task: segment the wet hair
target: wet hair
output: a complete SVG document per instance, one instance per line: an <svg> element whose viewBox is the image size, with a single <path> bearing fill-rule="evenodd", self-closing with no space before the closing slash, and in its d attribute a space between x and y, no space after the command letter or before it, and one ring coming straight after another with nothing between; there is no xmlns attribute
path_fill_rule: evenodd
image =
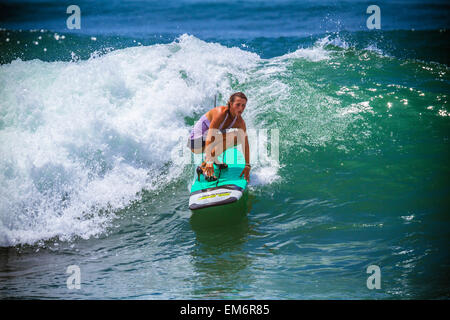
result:
<svg viewBox="0 0 450 320"><path fill-rule="evenodd" d="M243 99L248 100L244 93L242 92L237 92L231 95L227 104L227 107L230 108L232 103L235 101L236 97L242 98Z"/></svg>

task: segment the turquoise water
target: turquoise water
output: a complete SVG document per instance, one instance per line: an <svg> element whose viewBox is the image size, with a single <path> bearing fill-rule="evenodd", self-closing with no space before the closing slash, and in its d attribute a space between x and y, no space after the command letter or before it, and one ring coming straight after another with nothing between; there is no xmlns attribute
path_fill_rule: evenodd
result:
<svg viewBox="0 0 450 320"><path fill-rule="evenodd" d="M449 275L449 114L448 23L442 16L449 6L438 2L426 7L417 2L380 3L384 23L381 30L366 30L366 2L282 2L276 5L263 1L245 2L247 16L229 14L239 9L239 2L208 4L198 1L170 2L143 11L145 2L135 1L127 7L113 1L110 10L102 10L101 3L88 9L85 27L78 31L66 31L57 14L58 5L32 8L43 12L30 18L25 7L12 3L3 5L16 14L1 18L0 49L0 290L1 298L112 299L449 299ZM212 222L192 215L188 207L189 189L195 169L184 149L188 132L196 120L213 105L215 94L222 105L233 91L243 91L250 98L244 115L248 130L279 130L279 162L257 154L257 138L250 139L252 166L250 185L241 203L219 212ZM381 289L368 290L366 269L370 264L381 267ZM81 267L81 289L67 289L67 269L71 264ZM225 24L207 29L204 25L220 13ZM130 18L140 10L143 17ZM88 21L101 21L98 28ZM143 26L151 18L154 23Z"/></svg>

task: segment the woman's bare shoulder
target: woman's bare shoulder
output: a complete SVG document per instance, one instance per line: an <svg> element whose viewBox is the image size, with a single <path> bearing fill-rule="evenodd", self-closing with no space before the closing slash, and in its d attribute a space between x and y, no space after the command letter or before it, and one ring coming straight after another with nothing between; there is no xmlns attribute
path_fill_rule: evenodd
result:
<svg viewBox="0 0 450 320"><path fill-rule="evenodd" d="M221 121L223 120L226 114L227 107L225 106L219 106L210 110L206 113L206 117L211 121L215 119Z"/></svg>

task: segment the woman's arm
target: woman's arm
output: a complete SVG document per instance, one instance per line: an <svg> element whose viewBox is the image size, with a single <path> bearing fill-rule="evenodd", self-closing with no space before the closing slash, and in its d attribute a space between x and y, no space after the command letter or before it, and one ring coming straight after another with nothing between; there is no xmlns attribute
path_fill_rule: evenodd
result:
<svg viewBox="0 0 450 320"><path fill-rule="evenodd" d="M246 126L245 121L244 121L241 116L239 123L238 128L239 129L238 134L242 134L244 136L240 138L242 139L243 137L243 145L245 161L245 167L240 176L244 175L245 178L248 182L251 168L250 163L250 154L248 138L246 130Z"/></svg>

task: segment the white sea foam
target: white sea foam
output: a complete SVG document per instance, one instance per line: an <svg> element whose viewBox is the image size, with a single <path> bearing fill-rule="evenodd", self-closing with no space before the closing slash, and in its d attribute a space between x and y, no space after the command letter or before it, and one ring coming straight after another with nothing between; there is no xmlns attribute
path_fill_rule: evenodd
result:
<svg viewBox="0 0 450 320"><path fill-rule="evenodd" d="M304 48L300 48L295 51L281 56L274 59L276 61L284 60L289 59L302 58L311 61L315 62L330 59L329 51L324 48L324 43L318 41L311 47Z"/></svg>
<svg viewBox="0 0 450 320"><path fill-rule="evenodd" d="M229 48L213 43L207 43L191 36L183 35L171 44L134 47L93 56L85 61L75 59L71 62L14 61L9 64L0 66L0 212L0 246L30 244L49 239L71 240L75 237L87 238L103 234L115 219L114 212L135 200L141 190L158 190L182 176L183 166L174 165L171 156L179 145L180 137L185 137L189 129L185 122L185 117L201 114L210 108L215 94L219 91L225 98L233 91L232 84L250 82L252 73L264 64L258 55L236 48ZM250 98L245 117L248 127L252 126L253 106L257 104L259 88L250 88L245 92ZM263 183L270 183L277 175L276 171L260 168L256 174ZM283 91L283 86L271 83L267 94ZM256 77L268 76L262 70ZM160 175L169 166L168 174Z"/></svg>

